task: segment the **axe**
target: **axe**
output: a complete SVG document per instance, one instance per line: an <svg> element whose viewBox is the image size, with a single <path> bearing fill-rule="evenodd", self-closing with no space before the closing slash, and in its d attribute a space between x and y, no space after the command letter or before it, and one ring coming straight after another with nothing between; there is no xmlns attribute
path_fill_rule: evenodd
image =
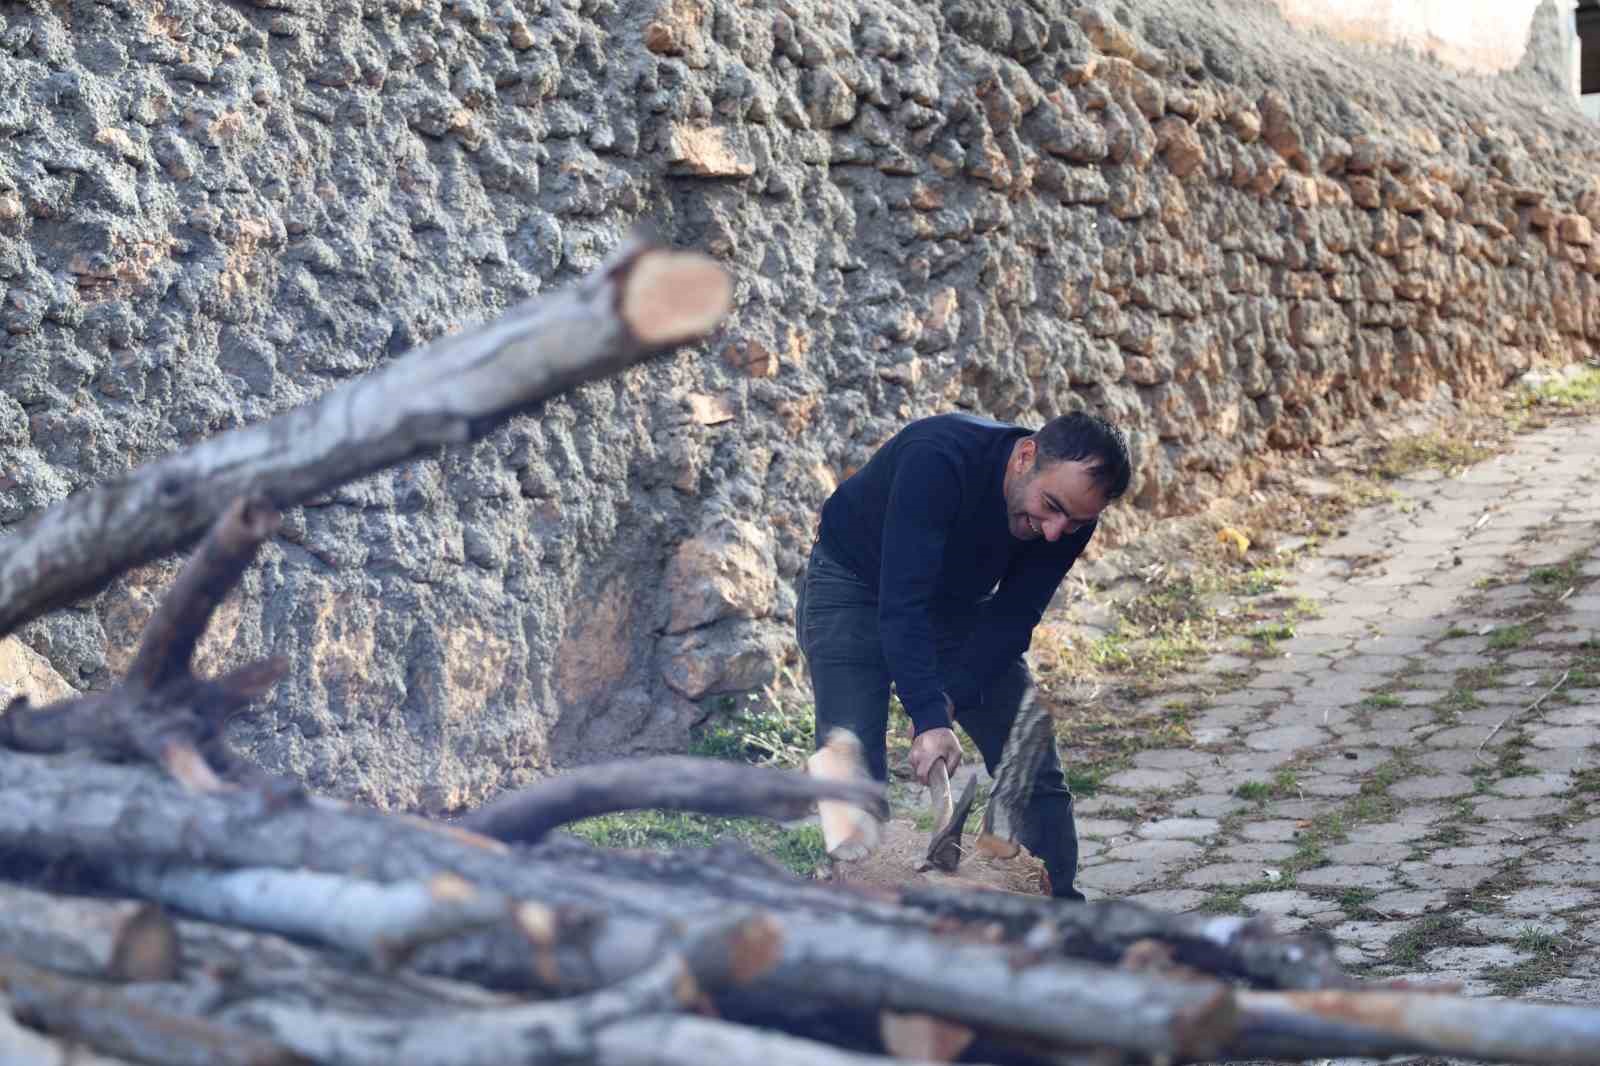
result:
<svg viewBox="0 0 1600 1066"><path fill-rule="evenodd" d="M943 759L935 762L929 774L930 802L934 826L928 847L924 857L917 866L918 872L933 869L954 872L959 864L962 853L961 843L963 831L976 797L976 776L969 776L959 801L952 802L948 770Z"/></svg>
<svg viewBox="0 0 1600 1066"><path fill-rule="evenodd" d="M1019 854L1021 847L1018 837L1037 771L1054 740L1052 719L1047 709L1037 701L1035 686L1030 682L1024 692L1017 716L1006 741L975 847L979 854L990 858L1009 859Z"/></svg>

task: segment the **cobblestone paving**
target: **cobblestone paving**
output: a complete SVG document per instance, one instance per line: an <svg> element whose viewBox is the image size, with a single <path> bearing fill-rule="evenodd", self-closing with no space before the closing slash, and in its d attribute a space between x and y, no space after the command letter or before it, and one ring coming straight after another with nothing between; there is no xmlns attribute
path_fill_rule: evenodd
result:
<svg viewBox="0 0 1600 1066"><path fill-rule="evenodd" d="M1321 611L1265 656L1241 648L1216 654L1205 665L1201 690L1170 697L1191 706L1189 747L1144 751L1077 806L1083 849L1080 883L1091 898L1117 895L1169 909L1270 914L1282 930L1317 926L1331 933L1348 968L1365 975L1460 983L1463 993L1600 1001L1600 867L1600 429L1587 423L1562 425L1519 440L1515 451L1455 477L1397 483L1398 502L1352 516L1348 530L1292 573L1288 594L1313 600Z"/></svg>

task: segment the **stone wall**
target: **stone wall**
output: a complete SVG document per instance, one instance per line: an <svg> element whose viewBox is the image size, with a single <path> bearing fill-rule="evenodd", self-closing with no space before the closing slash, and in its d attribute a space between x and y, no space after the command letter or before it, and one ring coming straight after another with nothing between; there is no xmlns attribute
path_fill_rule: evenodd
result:
<svg viewBox="0 0 1600 1066"><path fill-rule="evenodd" d="M371 478L293 512L202 649L207 668L273 650L296 665L240 742L319 788L430 810L455 808L567 761L677 746L714 696L760 687L791 652L792 583L825 495L906 419L957 406L1034 424L1053 413L1092 406L1128 428L1138 468L1130 501L1108 521L1106 543L1246 484L1274 452L1312 445L1444 388L1460 399L1497 387L1531 363L1587 356L1600 336L1597 135L1554 85L1554 9L1542 7L1521 68L1489 79L1295 30L1258 0L1121 4L752 0L333 0L73 0L5 7L0 24L0 525L196 438L303 403L336 382L591 269L636 219L723 258L737 278L737 311L711 341L548 405L475 446ZM123 666L176 561L152 566L22 635L76 686L96 687Z"/></svg>

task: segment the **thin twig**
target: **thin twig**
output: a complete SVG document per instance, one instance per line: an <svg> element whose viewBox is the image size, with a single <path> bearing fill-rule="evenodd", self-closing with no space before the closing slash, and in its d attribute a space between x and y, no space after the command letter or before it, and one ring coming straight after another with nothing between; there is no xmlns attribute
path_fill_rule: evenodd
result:
<svg viewBox="0 0 1600 1066"><path fill-rule="evenodd" d="M1564 685L1570 676L1570 668L1561 675L1556 683L1525 708L1508 716L1495 725L1490 732L1478 746L1475 753L1475 759L1481 758L1484 748L1502 728L1514 719L1518 718L1537 709L1542 703Z"/></svg>

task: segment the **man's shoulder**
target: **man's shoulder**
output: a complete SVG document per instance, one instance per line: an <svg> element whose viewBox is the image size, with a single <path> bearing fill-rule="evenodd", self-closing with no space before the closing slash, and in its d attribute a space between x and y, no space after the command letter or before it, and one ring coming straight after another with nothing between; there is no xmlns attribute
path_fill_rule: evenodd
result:
<svg viewBox="0 0 1600 1066"><path fill-rule="evenodd" d="M931 443L959 449L973 447L981 449L1001 439L1025 434L1027 430L1017 426L965 412L956 411L927 416L910 422L896 435L901 443Z"/></svg>

